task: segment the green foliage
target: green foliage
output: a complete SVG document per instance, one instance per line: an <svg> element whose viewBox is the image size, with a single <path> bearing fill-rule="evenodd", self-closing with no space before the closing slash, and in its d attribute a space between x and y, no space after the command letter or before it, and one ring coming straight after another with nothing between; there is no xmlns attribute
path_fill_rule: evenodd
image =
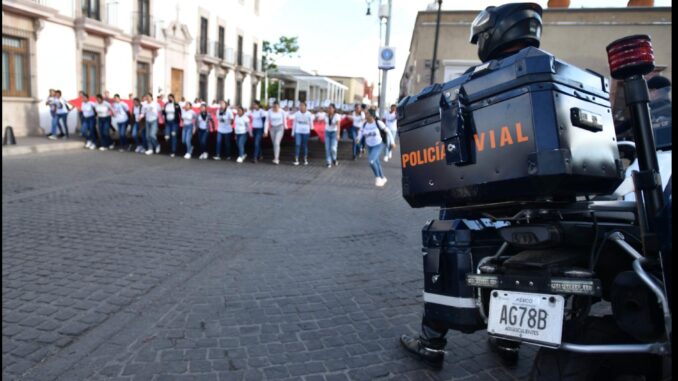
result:
<svg viewBox="0 0 678 381"><path fill-rule="evenodd" d="M270 98L277 98L278 94L278 90L279 84L276 80L275 82L270 83L268 87L268 95L267 99Z"/></svg>
<svg viewBox="0 0 678 381"><path fill-rule="evenodd" d="M265 71L276 68L275 60L282 57L290 57L295 53L297 53L299 48L298 41L298 37L294 37L280 36L277 42L272 43L268 41L264 41L262 46L263 56L263 65Z"/></svg>

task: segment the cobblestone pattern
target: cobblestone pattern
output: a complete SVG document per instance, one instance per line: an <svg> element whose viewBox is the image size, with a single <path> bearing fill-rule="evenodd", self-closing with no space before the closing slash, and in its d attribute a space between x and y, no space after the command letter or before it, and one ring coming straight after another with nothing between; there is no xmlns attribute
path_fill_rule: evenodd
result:
<svg viewBox="0 0 678 381"><path fill-rule="evenodd" d="M518 366L506 369L486 345L484 331L469 336L450 332L445 368L433 372L401 351L396 340L400 334L418 332L422 309L421 293L420 229L426 219L435 218L435 209L412 210L400 196L398 162L387 164L385 170L390 180L385 189L374 188L371 172L363 159L326 170L317 159L310 167L274 166L148 157L126 153L87 151L3 159L2 324L2 379L51 380L348 380L391 379L428 380L501 380L527 377L535 349L523 348Z"/></svg>

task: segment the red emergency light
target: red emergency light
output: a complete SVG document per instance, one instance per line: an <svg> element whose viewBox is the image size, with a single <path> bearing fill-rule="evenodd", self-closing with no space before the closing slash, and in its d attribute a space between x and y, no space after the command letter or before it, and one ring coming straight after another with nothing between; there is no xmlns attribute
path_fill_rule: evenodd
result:
<svg viewBox="0 0 678 381"><path fill-rule="evenodd" d="M608 55L608 60L611 74L614 79L624 79L636 75L644 75L649 73L655 68L654 59L654 55L650 37L647 35L633 35L616 40L609 44L606 48Z"/></svg>

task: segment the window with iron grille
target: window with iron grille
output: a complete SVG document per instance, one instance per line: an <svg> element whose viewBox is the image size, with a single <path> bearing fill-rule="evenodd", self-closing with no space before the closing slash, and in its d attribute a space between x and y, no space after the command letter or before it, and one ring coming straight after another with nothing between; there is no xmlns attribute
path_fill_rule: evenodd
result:
<svg viewBox="0 0 678 381"><path fill-rule="evenodd" d="M217 54L219 59L224 59L225 41L225 28L221 26L218 29L218 49Z"/></svg>
<svg viewBox="0 0 678 381"><path fill-rule="evenodd" d="M29 97L30 95L29 73L30 67L28 49L28 40L6 35L2 35L2 92L3 96Z"/></svg>
<svg viewBox="0 0 678 381"><path fill-rule="evenodd" d="M217 80L217 90L216 92L217 96L217 100L219 101L224 99L224 77L218 77Z"/></svg>
<svg viewBox="0 0 678 381"><path fill-rule="evenodd" d="M143 62L137 62L137 67L136 71L137 75L137 84L136 88L137 96L141 97L150 91L150 67L149 63Z"/></svg>
<svg viewBox="0 0 678 381"><path fill-rule="evenodd" d="M208 78L206 74L200 74L199 79L199 98L203 101L207 103L207 95L208 91L207 87L208 83Z"/></svg>

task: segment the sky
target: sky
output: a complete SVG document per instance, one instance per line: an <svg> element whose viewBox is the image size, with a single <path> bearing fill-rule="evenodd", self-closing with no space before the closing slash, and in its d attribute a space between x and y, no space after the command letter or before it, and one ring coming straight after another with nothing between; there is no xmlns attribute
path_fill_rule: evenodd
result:
<svg viewBox="0 0 678 381"><path fill-rule="evenodd" d="M368 0L261 0L260 7L261 28L260 32L262 40L275 41L282 35L290 37L298 36L299 50L295 56L278 60L277 65L299 66L303 69L323 75L359 76L375 83L379 81L378 58L378 51L385 34L385 26L380 39L380 23L377 15L380 1L385 4L389 0L371 0L371 16L366 15ZM432 0L392 0L392 19L389 45L395 48L396 67L388 72L386 102L393 102L397 100L399 83L408 54L413 28L418 11L426 9ZM499 1L479 0L443 0L442 10L480 10L488 6L522 1L518 0ZM571 0L570 8L591 7L626 7L628 0ZM671 0L655 0L655 6L671 6ZM546 8L547 0L536 0L535 2Z"/></svg>

